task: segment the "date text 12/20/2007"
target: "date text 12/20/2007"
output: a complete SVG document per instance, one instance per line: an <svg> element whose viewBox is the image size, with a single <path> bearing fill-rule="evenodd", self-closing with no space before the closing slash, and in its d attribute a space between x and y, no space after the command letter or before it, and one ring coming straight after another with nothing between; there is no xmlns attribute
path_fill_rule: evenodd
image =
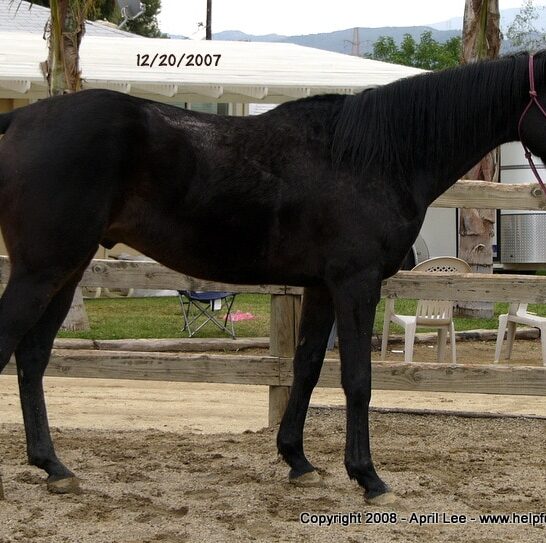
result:
<svg viewBox="0 0 546 543"><path fill-rule="evenodd" d="M137 67L144 67L148 68L157 67L175 67L177 68L202 66L209 67L217 67L221 60L222 54L167 54L163 53L149 54L148 53L142 54L136 54L136 63Z"/></svg>

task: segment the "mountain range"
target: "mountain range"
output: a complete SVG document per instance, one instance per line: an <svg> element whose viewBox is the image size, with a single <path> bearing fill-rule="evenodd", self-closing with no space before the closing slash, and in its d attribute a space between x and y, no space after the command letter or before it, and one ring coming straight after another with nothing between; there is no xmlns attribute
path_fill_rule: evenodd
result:
<svg viewBox="0 0 546 543"><path fill-rule="evenodd" d="M291 43L341 53L351 54L353 48L354 34L354 28L325 33L304 35L284 36L275 34L263 35L251 35L238 31L225 31L213 34L213 39L231 41L250 41ZM360 45L359 52L363 54L372 53L373 45L381 36L391 36L399 44L405 34L410 34L418 40L420 35L425 31L431 31L433 38L441 43L461 33L456 30L437 30L427 26L406 27L358 28Z"/></svg>
<svg viewBox="0 0 546 543"><path fill-rule="evenodd" d="M341 53L352 54L355 28L324 33L286 36L277 34L257 35L250 34L237 30L231 30L213 33L213 39L229 41L272 42L291 43ZM358 37L360 42L359 51L360 55L372 53L373 45L381 36L391 36L396 43L400 43L405 34L410 34L417 42L423 32L430 31L435 40L442 43L461 34L462 24L462 17L458 17L432 24L419 26L370 28L364 27L358 28ZM504 33L519 12L519 8L501 10L501 27ZM536 6L536 10L539 17L534 23L535 27L542 32L546 25L546 10L544 6ZM171 38L188 39L183 36L170 35ZM509 43L503 44L503 51L509 49Z"/></svg>
<svg viewBox="0 0 546 543"><path fill-rule="evenodd" d="M462 16L453 18L437 23L427 24L432 28L439 30L462 30L463 20ZM501 10L501 30L505 33L520 11L520 8L511 8L509 9ZM545 6L535 6L537 16L539 17L534 21L534 25L538 31L546 28L546 11Z"/></svg>

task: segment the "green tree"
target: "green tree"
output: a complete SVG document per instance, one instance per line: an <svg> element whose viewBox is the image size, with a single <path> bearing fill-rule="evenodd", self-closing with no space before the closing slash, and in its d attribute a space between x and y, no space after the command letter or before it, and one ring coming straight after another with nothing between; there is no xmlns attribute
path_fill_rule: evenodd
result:
<svg viewBox="0 0 546 543"><path fill-rule="evenodd" d="M373 53L368 57L377 60L432 70L436 70L458 65L460 61L461 49L461 36L455 36L442 44L433 38L431 31L426 31L421 34L419 43L415 40L411 34L405 34L399 47L391 36L381 36L373 45Z"/></svg>
<svg viewBox="0 0 546 543"><path fill-rule="evenodd" d="M389 36L381 36L373 45L373 53L368 57L376 60L399 64L412 65L408 59L405 59L399 48L393 38ZM404 40L407 36L408 39L413 40L412 36L406 33Z"/></svg>
<svg viewBox="0 0 546 543"><path fill-rule="evenodd" d="M546 46L546 36L543 29L537 30L535 23L539 17L538 8L534 6L533 0L524 0L520 9L513 22L507 30L506 37L510 40L512 47L518 50L536 51Z"/></svg>
<svg viewBox="0 0 546 543"><path fill-rule="evenodd" d="M161 9L161 0L143 0L142 2L145 7L144 13L138 17L138 18L128 22L125 29L133 33L153 38L167 37L167 35L162 33L159 28L157 17Z"/></svg>

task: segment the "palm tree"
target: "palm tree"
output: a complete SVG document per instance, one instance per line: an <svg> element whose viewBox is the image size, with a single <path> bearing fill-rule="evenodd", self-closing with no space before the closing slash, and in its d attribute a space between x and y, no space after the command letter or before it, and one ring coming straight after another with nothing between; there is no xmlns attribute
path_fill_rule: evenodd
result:
<svg viewBox="0 0 546 543"><path fill-rule="evenodd" d="M85 32L85 22L88 11L97 0L50 0L51 17L48 26L49 55L47 61L42 64L44 73L48 81L48 90L50 95L54 95L77 91L81 89L79 62L79 48Z"/></svg>
<svg viewBox="0 0 546 543"><path fill-rule="evenodd" d="M498 0L466 0L463 27L463 40L462 63L468 63L483 59L496 58L499 54L501 39L499 24L500 20L499 4ZM468 262L474 272L492 273L492 240L494 232L495 210L467 209L460 209L459 238L459 256ZM499 162L499 152L495 150L487 155L483 160L469 171L463 178L468 179L492 181L498 181ZM459 302L456 307L459 315L486 317L492 316L493 310L491 303L483 302Z"/></svg>

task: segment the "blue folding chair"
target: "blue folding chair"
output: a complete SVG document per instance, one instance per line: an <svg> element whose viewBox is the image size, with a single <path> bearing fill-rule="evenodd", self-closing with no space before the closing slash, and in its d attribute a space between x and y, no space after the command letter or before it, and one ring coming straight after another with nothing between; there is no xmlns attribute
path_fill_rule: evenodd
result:
<svg viewBox="0 0 546 543"><path fill-rule="evenodd" d="M180 290L178 294L183 316L184 324L182 332L187 331L189 336L192 337L208 323L211 323L234 339L235 335L233 320L230 319L232 307L237 293L227 292L219 292L211 291L205 292ZM226 314L223 320L217 318L214 312L221 309L223 304L225 306Z"/></svg>

